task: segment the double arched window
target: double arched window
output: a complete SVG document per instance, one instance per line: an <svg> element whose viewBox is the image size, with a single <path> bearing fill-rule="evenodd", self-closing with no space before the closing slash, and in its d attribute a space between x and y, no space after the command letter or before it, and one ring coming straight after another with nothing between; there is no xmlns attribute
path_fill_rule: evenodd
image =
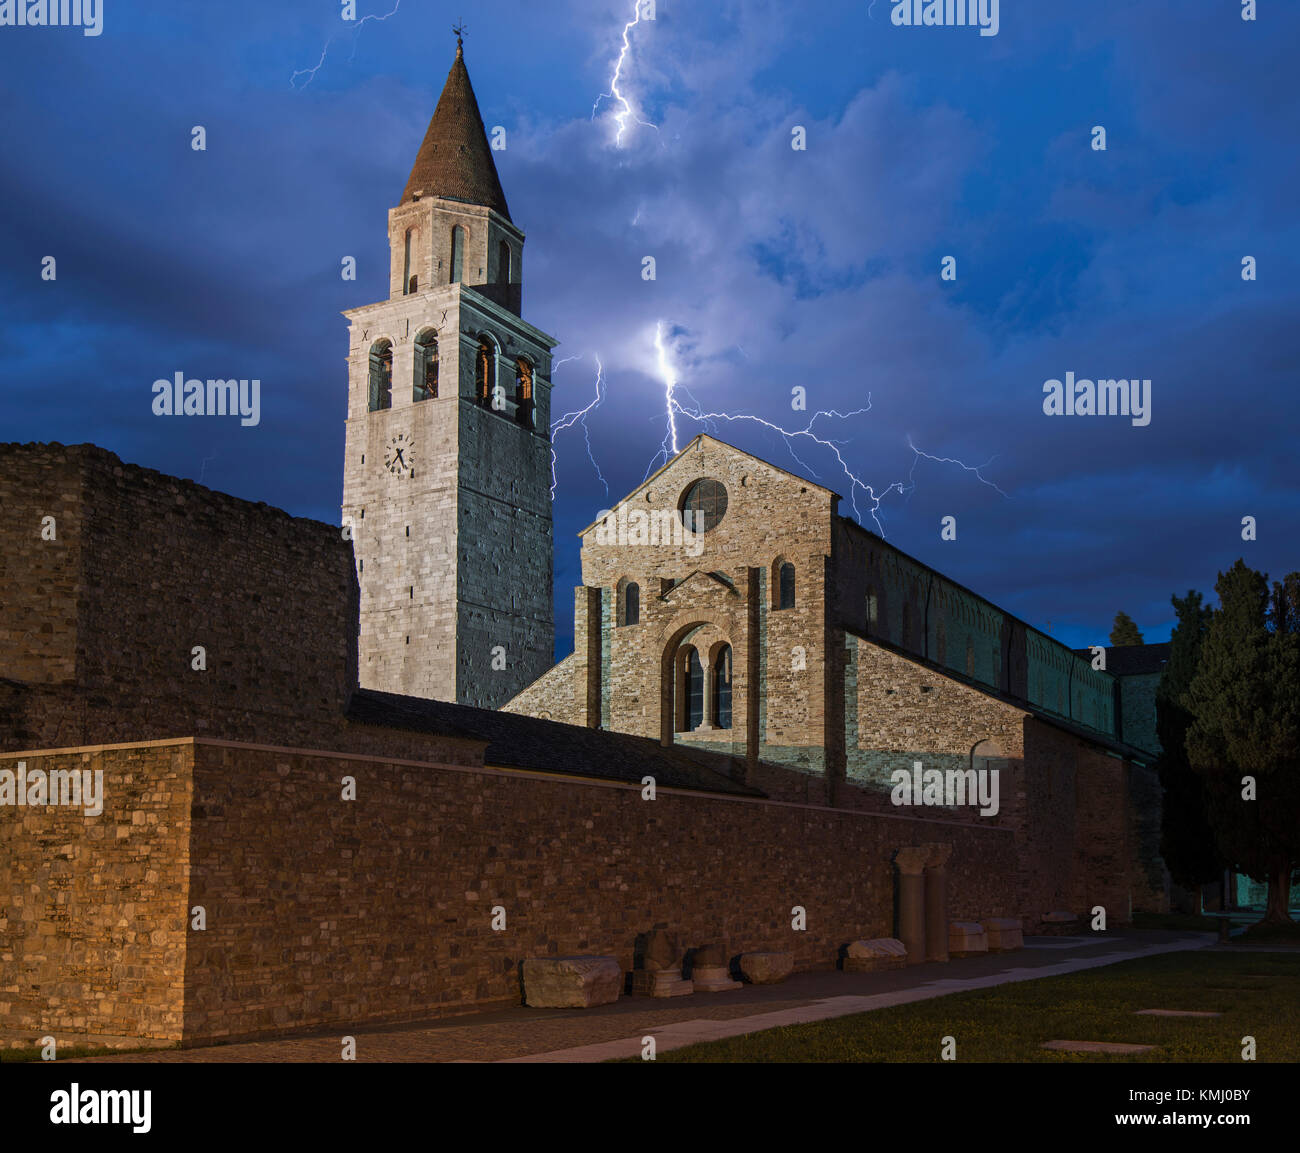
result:
<svg viewBox="0 0 1300 1153"><path fill-rule="evenodd" d="M436 333L432 330L425 330L417 336L414 348L413 402L417 402L438 397L438 388L439 355Z"/></svg>
<svg viewBox="0 0 1300 1153"><path fill-rule="evenodd" d="M375 411L392 408L392 382L393 348L391 341L383 338L372 345L369 354L369 411Z"/></svg>
<svg viewBox="0 0 1300 1153"><path fill-rule="evenodd" d="M640 605L639 584L625 579L620 582L618 590L617 617L617 622L620 627L639 624L640 614Z"/></svg>
<svg viewBox="0 0 1300 1153"><path fill-rule="evenodd" d="M680 727L679 731L692 732L702 724L704 716L704 674L698 651L692 646L686 646L679 660L680 675L680 699L682 703Z"/></svg>
<svg viewBox="0 0 1300 1153"><path fill-rule="evenodd" d="M482 335L479 341L476 357L476 368L475 373L476 393L481 403L488 404L492 403L495 380L496 347L490 336Z"/></svg>
<svg viewBox="0 0 1300 1153"><path fill-rule="evenodd" d="M516 416L519 423L529 427L533 427L534 399L534 369L531 361L524 357L518 357L515 363L516 372L515 385Z"/></svg>
<svg viewBox="0 0 1300 1153"><path fill-rule="evenodd" d="M777 610L791 609L795 607L795 570L793 564L778 557L773 566L773 608Z"/></svg>
<svg viewBox="0 0 1300 1153"><path fill-rule="evenodd" d="M730 729L732 722L732 651L730 646L724 644L716 653L712 672L713 680L713 690L712 699L713 713L712 722L715 728Z"/></svg>

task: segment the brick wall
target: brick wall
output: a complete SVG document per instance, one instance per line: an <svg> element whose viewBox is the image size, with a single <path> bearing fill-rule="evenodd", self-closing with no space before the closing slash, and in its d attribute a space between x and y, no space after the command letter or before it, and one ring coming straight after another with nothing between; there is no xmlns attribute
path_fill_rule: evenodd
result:
<svg viewBox="0 0 1300 1153"><path fill-rule="evenodd" d="M5 848L0 936L6 982L0 994L0 1027L177 1037L183 981L185 1038L202 1041L315 1025L399 1019L517 999L522 958L577 953L612 954L630 968L636 935L666 919L694 945L718 934L730 935L733 950L780 949L794 952L799 969L830 968L848 940L893 934L893 851L931 840L955 844L949 886L952 917L1015 915L1014 847L1007 831L931 821L663 792L650 803L634 787L201 742L27 758L31 763L103 765L108 806L99 819L54 809L0 809L0 842ZM207 914L206 931L187 931L187 911L200 904ZM807 932L789 928L793 905L807 909ZM344 775L356 778L357 801L339 799ZM490 929L495 904L506 909L507 931Z"/></svg>
<svg viewBox="0 0 1300 1153"><path fill-rule="evenodd" d="M124 464L112 453L92 446L0 445L0 498L19 501L23 515L0 520L0 556L5 557L7 594L0 612L5 631L1 675L25 687L7 689L18 723L0 728L0 748L49 747L200 733L286 742L339 725L356 677L357 588L350 545L336 528L232 497L144 468ZM58 541L41 542L36 514L49 506L62 509ZM206 648L206 672L192 669L194 646ZM57 689L75 655L75 683Z"/></svg>
<svg viewBox="0 0 1300 1153"><path fill-rule="evenodd" d="M613 954L629 969L636 935L665 919L694 943L718 934L730 935L734 949L791 949L800 968L827 968L850 939L893 933L893 851L900 846L938 840L955 843L949 888L953 917L1016 914L1011 836L997 830L661 792L655 802L642 801L639 790L523 776L200 745L196 764L192 902L208 907L209 932L192 936L186 971L187 1028L196 1036L238 1035L307 1022L365 1021L519 998L518 967L524 957L581 953ZM807 932L790 930L790 908L800 903L808 910ZM358 801L338 800L343 775L356 777ZM495 904L506 908L507 931L489 927Z"/></svg>
<svg viewBox="0 0 1300 1153"><path fill-rule="evenodd" d="M182 993L185 970L193 743L176 742L46 756L0 754L0 770L16 770L19 759L32 771L85 770L103 773L103 813L96 817L69 807L0 807L0 1030L33 1034L91 1033L181 1040L183 1033Z"/></svg>

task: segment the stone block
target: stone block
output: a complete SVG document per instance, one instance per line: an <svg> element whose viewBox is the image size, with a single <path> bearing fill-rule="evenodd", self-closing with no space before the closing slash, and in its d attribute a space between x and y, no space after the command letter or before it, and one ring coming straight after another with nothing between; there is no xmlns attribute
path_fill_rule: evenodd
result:
<svg viewBox="0 0 1300 1153"><path fill-rule="evenodd" d="M907 951L902 941L894 938L882 938L856 941L848 945L843 969L848 972L863 972L880 971L904 967L907 962Z"/></svg>
<svg viewBox="0 0 1300 1153"><path fill-rule="evenodd" d="M742 975L746 981L756 984L780 983L793 971L794 961L792 952L754 952L742 954L739 962Z"/></svg>
<svg viewBox="0 0 1300 1153"><path fill-rule="evenodd" d="M730 972L725 964L720 966L703 966L696 964L692 971L692 980L694 991L714 993L742 988L742 983L731 978Z"/></svg>
<svg viewBox="0 0 1300 1153"><path fill-rule="evenodd" d="M647 996L661 998L689 995L694 992L693 981L681 977L680 970L634 970L632 977L632 994L636 996Z"/></svg>
<svg viewBox="0 0 1300 1153"><path fill-rule="evenodd" d="M581 1008L616 1002L622 991L622 971L616 959L608 956L573 956L569 957L528 958L523 961L523 980L526 1004L532 1007L568 1007Z"/></svg>
<svg viewBox="0 0 1300 1153"><path fill-rule="evenodd" d="M988 918L979 922L988 937L988 951L993 952L1007 952L1023 948L1023 935L1021 922L1014 918Z"/></svg>
<svg viewBox="0 0 1300 1153"><path fill-rule="evenodd" d="M1071 912L1058 910L1043 914L1040 919L1040 933L1047 935L1068 935L1077 931L1079 927L1079 918Z"/></svg>
<svg viewBox="0 0 1300 1153"><path fill-rule="evenodd" d="M990 949L986 932L978 922L951 921L949 925L949 952L951 956L962 957L984 954Z"/></svg>

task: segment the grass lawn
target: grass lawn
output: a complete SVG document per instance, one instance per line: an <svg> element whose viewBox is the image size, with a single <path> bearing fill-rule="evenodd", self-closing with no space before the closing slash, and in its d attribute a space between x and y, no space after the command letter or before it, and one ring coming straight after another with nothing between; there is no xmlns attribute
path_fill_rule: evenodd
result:
<svg viewBox="0 0 1300 1153"><path fill-rule="evenodd" d="M1132 927L1139 930L1186 930L1218 933L1220 918L1181 913L1158 913L1134 912Z"/></svg>
<svg viewBox="0 0 1300 1153"><path fill-rule="evenodd" d="M1241 1062L1242 1036L1255 1037L1258 1062L1300 1061L1300 954L1179 952L1116 964L1065 976L1026 981L804 1025L787 1027L662 1052L658 1062L939 1062L942 1037L955 1037L958 1062ZM1155 1044L1159 1048L1142 1055L1075 1054L1040 1049L1041 1042L1057 1039ZM1135 1016L1135 1011L1150 1008L1219 1011L1225 1015L1212 1019Z"/></svg>

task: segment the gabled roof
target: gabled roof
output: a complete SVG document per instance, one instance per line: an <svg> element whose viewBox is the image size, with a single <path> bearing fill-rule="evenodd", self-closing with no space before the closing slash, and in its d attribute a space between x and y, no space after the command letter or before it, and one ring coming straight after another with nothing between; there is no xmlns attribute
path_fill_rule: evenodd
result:
<svg viewBox="0 0 1300 1153"><path fill-rule="evenodd" d="M1160 674L1169 658L1171 642L1162 643L1122 646L1106 646L1106 671L1118 676ZM1091 659L1092 649L1074 649L1075 654Z"/></svg>
<svg viewBox="0 0 1300 1153"><path fill-rule="evenodd" d="M706 581L721 588L725 592L733 596L739 595L734 583L722 574L714 572L705 572L701 570L694 570L688 576L672 585L661 595L660 599L666 602L672 600L677 592L697 578L701 581Z"/></svg>
<svg viewBox="0 0 1300 1153"><path fill-rule="evenodd" d="M699 434L659 469L649 476L637 487L615 503L609 511L613 511L644 491L701 441L707 441L745 457L765 467L796 480L810 488L817 489L838 500L842 499L840 494L805 477L775 465L764 459L708 434ZM602 517L598 517L576 534L581 537L601 522Z"/></svg>
<svg viewBox="0 0 1300 1153"><path fill-rule="evenodd" d="M411 203L417 194L443 197L493 209L510 221L510 214L463 57L463 50L458 40L456 56L413 166L400 203Z"/></svg>

